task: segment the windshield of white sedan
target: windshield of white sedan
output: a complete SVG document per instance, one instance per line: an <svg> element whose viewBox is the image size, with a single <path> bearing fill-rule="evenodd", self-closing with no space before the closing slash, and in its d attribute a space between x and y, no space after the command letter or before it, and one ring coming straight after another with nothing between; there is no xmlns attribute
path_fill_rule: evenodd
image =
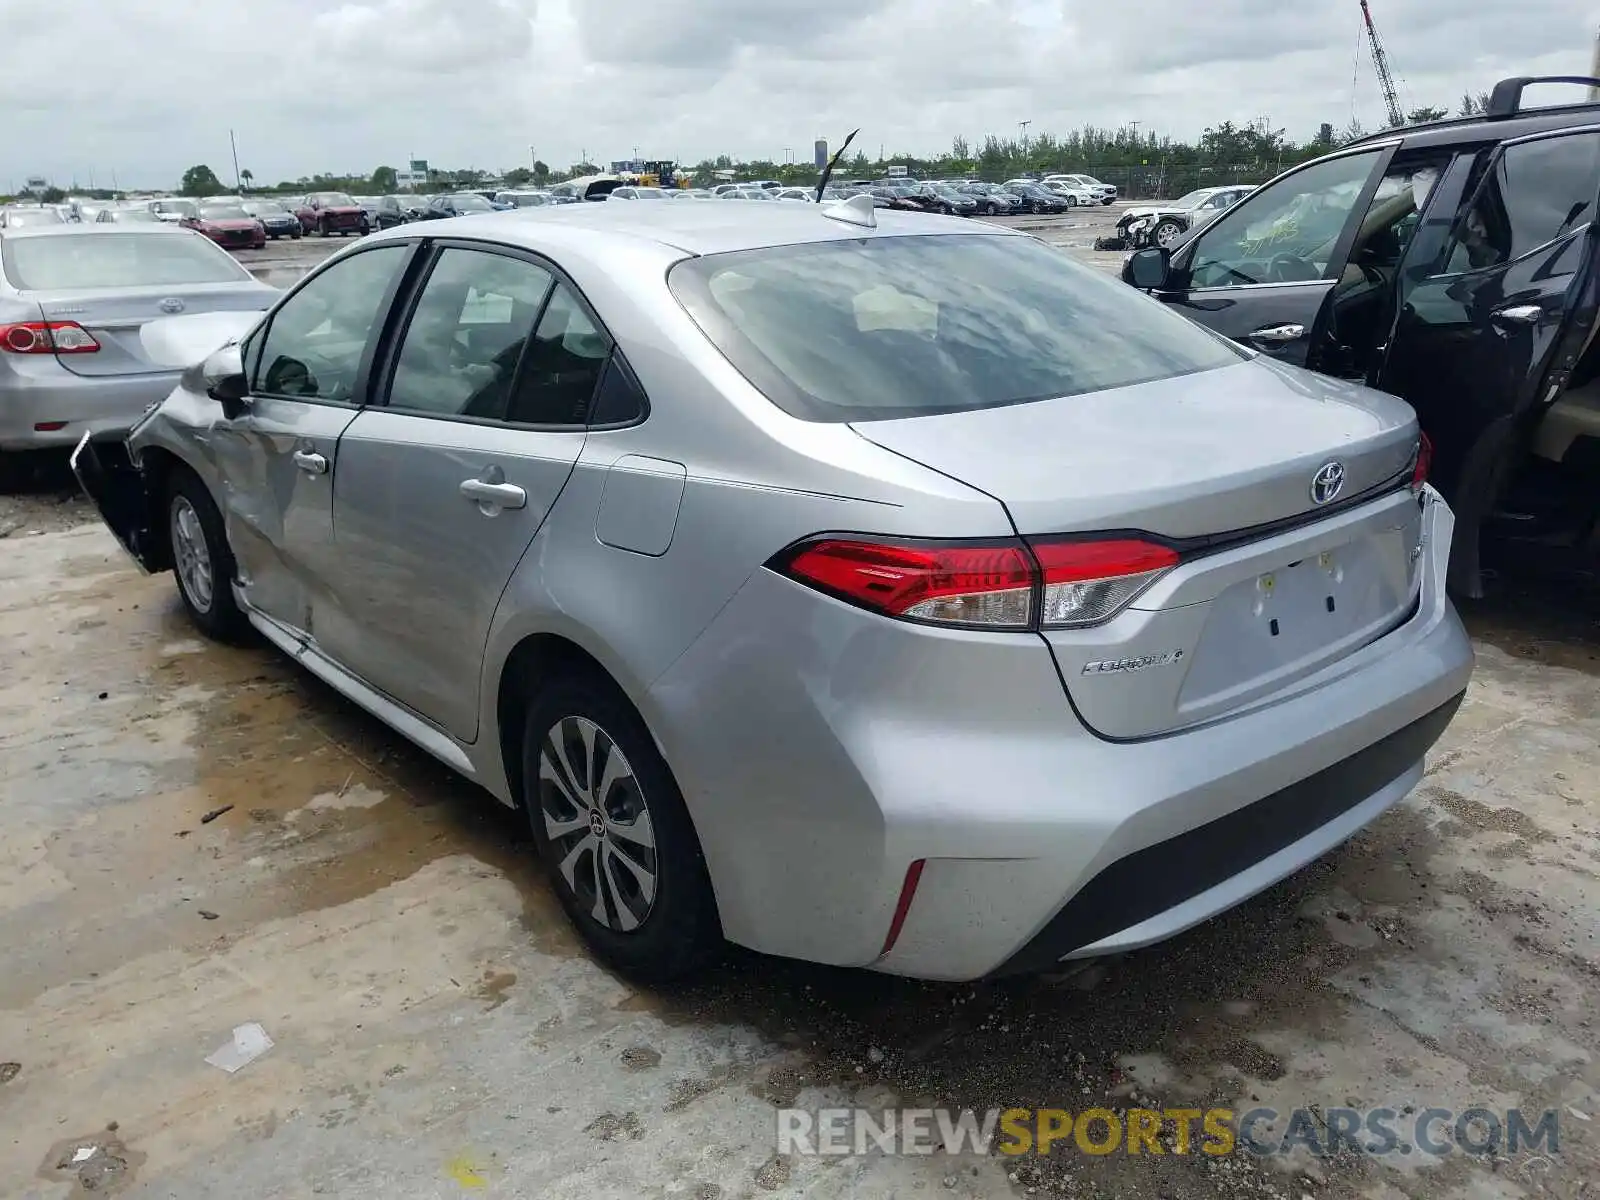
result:
<svg viewBox="0 0 1600 1200"><path fill-rule="evenodd" d="M19 290L45 290L240 282L252 278L237 262L207 239L164 232L92 233L0 240L0 260L6 279Z"/></svg>
<svg viewBox="0 0 1600 1200"><path fill-rule="evenodd" d="M1061 251L1029 237L984 235L942 235L830 241L705 256L682 261L669 274L669 287L708 337L745 377L788 413L808 420L855 421L973 410L1109 389L1229 366L1243 356L1224 341L1112 277L1074 263Z"/></svg>

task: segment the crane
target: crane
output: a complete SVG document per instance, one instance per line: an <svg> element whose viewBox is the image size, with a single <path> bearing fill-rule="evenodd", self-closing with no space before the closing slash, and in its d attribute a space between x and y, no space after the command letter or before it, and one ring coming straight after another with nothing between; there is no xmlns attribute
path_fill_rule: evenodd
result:
<svg viewBox="0 0 1600 1200"><path fill-rule="evenodd" d="M1405 123L1399 101L1395 82L1389 65L1388 58L1370 11L1368 0L1359 0L1376 72L1385 101L1389 127L1399 127Z"/></svg>

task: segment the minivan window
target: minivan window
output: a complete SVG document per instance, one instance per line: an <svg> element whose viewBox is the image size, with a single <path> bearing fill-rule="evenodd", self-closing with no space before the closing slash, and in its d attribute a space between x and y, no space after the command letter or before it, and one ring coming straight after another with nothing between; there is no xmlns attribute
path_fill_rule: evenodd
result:
<svg viewBox="0 0 1600 1200"><path fill-rule="evenodd" d="M1493 267L1518 258L1587 225L1594 219L1596 199L1600 196L1600 133L1575 133L1508 146L1483 182L1456 231L1445 273L1457 273Z"/></svg>
<svg viewBox="0 0 1600 1200"><path fill-rule="evenodd" d="M1241 361L1243 352L1114 278L1075 263L1063 252L1029 236L961 235L883 237L807 243L702 256L678 263L668 275L669 287L711 341L749 381L782 409L802 419L843 422L966 411L1103 390L1224 367Z"/></svg>

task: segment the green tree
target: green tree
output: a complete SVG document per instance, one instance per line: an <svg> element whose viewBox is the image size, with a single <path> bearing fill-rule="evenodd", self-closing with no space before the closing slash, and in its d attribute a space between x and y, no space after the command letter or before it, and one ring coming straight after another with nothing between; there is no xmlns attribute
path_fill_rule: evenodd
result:
<svg viewBox="0 0 1600 1200"><path fill-rule="evenodd" d="M63 202L66 198L66 194L61 188L51 186L45 189L42 193L40 197L41 202L47 204L55 204Z"/></svg>
<svg viewBox="0 0 1600 1200"><path fill-rule="evenodd" d="M1458 115L1465 117L1480 115L1487 111L1490 93L1486 92L1471 93L1467 92L1462 95L1458 111Z"/></svg>
<svg viewBox="0 0 1600 1200"><path fill-rule="evenodd" d="M533 178L533 173L529 168L519 167L506 172L503 177L506 184L514 188L525 187Z"/></svg>
<svg viewBox="0 0 1600 1200"><path fill-rule="evenodd" d="M1414 109L1406 114L1406 123L1411 125L1428 123L1445 119L1449 115L1446 109L1430 106L1425 106Z"/></svg>
<svg viewBox="0 0 1600 1200"><path fill-rule="evenodd" d="M240 172L240 179L244 187L247 189L253 184L254 176L250 169L245 169Z"/></svg>
<svg viewBox="0 0 1600 1200"><path fill-rule="evenodd" d="M395 168L388 166L381 166L373 172L370 182L370 187L374 192L385 195L395 193L398 188L398 174Z"/></svg>
<svg viewBox="0 0 1600 1200"><path fill-rule="evenodd" d="M219 194L225 189L209 166L202 164L193 166L184 172L181 185L181 194L188 196L205 196Z"/></svg>
<svg viewBox="0 0 1600 1200"><path fill-rule="evenodd" d="M542 186L549 178L551 173L548 164L540 160L535 160L533 168L533 175L536 182Z"/></svg>

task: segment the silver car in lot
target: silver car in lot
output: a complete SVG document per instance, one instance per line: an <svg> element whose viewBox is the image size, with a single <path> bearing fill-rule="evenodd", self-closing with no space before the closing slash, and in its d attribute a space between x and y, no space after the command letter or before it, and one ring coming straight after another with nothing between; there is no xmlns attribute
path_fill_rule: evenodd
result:
<svg viewBox="0 0 1600 1200"><path fill-rule="evenodd" d="M73 447L86 432L124 434L137 417L172 391L181 372L153 359L140 334L149 322L176 313L261 312L281 293L254 280L232 257L200 235L177 227L152 222L120 224L52 224L0 231L0 477L8 473L18 451Z"/></svg>
<svg viewBox="0 0 1600 1200"><path fill-rule="evenodd" d="M863 199L824 205L604 204L443 221L377 233L337 255L201 363L124 441L84 439L74 464L111 528L148 571L171 570L196 626L223 639L253 631L527 818L565 910L599 956L635 978L663 979L694 969L727 939L768 953L956 981L1145 946L1241 901L1340 843L1407 794L1467 686L1473 654L1443 587L1453 517L1431 487L1414 414L1394 398L1275 364L1220 338L1034 238L1000 227L873 208Z"/></svg>

